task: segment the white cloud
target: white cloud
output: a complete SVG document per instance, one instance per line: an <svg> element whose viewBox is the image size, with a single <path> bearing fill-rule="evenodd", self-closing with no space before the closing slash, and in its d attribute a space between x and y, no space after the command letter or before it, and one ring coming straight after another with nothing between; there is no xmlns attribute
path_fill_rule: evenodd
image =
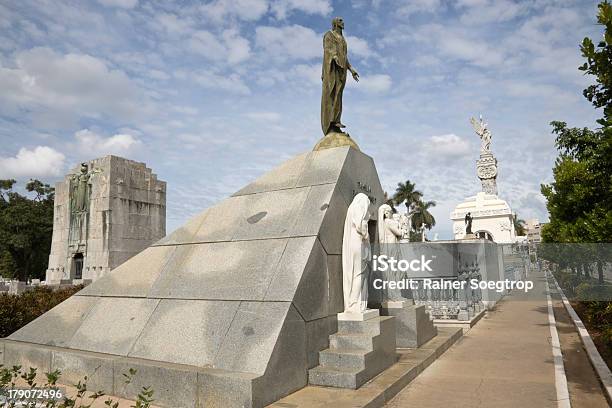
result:
<svg viewBox="0 0 612 408"><path fill-rule="evenodd" d="M98 2L106 6L113 7L117 7L121 8L130 9L136 7L138 3L138 0L98 0Z"/></svg>
<svg viewBox="0 0 612 408"><path fill-rule="evenodd" d="M108 137L102 136L88 129L83 129L78 131L74 135L77 141L79 150L85 155L97 157L110 154L119 155L125 155L133 151L133 149L141 144L141 142L133 136L129 134L118 134Z"/></svg>
<svg viewBox="0 0 612 408"><path fill-rule="evenodd" d="M193 31L193 23L191 19L177 16L176 14L170 13L160 12L155 17L158 23L170 34L186 34Z"/></svg>
<svg viewBox="0 0 612 408"><path fill-rule="evenodd" d="M44 177L57 176L61 175L64 165L65 156L61 153L50 147L46 146L38 146L33 149L21 148L15 157L0 157L0 174L2 178L14 178L21 179L30 177L34 178L39 177Z"/></svg>
<svg viewBox="0 0 612 408"><path fill-rule="evenodd" d="M208 89L216 89L242 95L246 95L250 94L250 90L239 75L235 73L219 75L208 71L204 71L192 74L193 79L201 86Z"/></svg>
<svg viewBox="0 0 612 408"><path fill-rule="evenodd" d="M145 112L147 105L144 95L123 71L110 69L103 60L84 54L71 54L61 55L48 48L34 48L18 54L15 61L16 68L0 67L0 106L10 112L17 113L23 110L32 113L43 113L51 117L55 115L59 118L73 118L82 117L99 118L104 115L118 119L133 118Z"/></svg>
<svg viewBox="0 0 612 408"><path fill-rule="evenodd" d="M231 64L236 64L242 62L250 57L250 45L249 41L245 38L239 35L239 31L231 29L223 32L222 36L224 40L227 52L227 61Z"/></svg>
<svg viewBox="0 0 612 408"><path fill-rule="evenodd" d="M317 14L325 16L329 15L332 11L332 7L329 0L276 0L271 3L271 9L275 14L277 18L282 19L286 18L291 11L296 10L311 14Z"/></svg>
<svg viewBox="0 0 612 408"><path fill-rule="evenodd" d="M399 38L403 40L410 39L422 44L434 44L433 48L439 55L440 59L448 61L449 58L461 60L480 67L488 67L497 66L507 63L506 56L499 47L493 47L483 40L477 31L466 29L459 27L450 27L438 24L425 24L411 31L409 34L401 32L397 33L392 33L381 41L384 45L397 41L394 37Z"/></svg>
<svg viewBox="0 0 612 408"><path fill-rule="evenodd" d="M321 66L317 64L310 65L302 64L296 64L292 69L292 73L298 78L306 80L308 84L316 85L320 86L322 82L321 77L322 72L321 70Z"/></svg>
<svg viewBox="0 0 612 408"><path fill-rule="evenodd" d="M511 20L524 13L528 10L528 5L524 3L518 3L513 1L505 0L473 1L474 0L462 3L467 7L466 13L462 14L460 18L463 23L471 25L478 24L483 24L495 22L502 22Z"/></svg>
<svg viewBox="0 0 612 408"><path fill-rule="evenodd" d="M250 112L244 115L250 119L260 122L279 122L281 119L281 115L277 112Z"/></svg>
<svg viewBox="0 0 612 408"><path fill-rule="evenodd" d="M227 17L235 17L241 20L250 21L255 21L264 16L267 12L269 7L268 0L218 0L207 4L202 5L201 8L204 14L214 21L221 22Z"/></svg>
<svg viewBox="0 0 612 408"><path fill-rule="evenodd" d="M351 78L347 78L347 85L361 90L370 93L382 93L386 92L390 90L392 85L392 79L389 75L383 74L376 74L374 75L364 76L360 76L359 82L357 83ZM350 77L350 72L348 76Z"/></svg>
<svg viewBox="0 0 612 408"><path fill-rule="evenodd" d="M347 46L348 48L349 56L354 55L359 56L364 58L368 58L374 56L375 54L370 48L367 41L358 37L350 36L346 36Z"/></svg>
<svg viewBox="0 0 612 408"><path fill-rule="evenodd" d="M434 13L442 8L442 4L440 0L411 0L407 2L403 2L401 6L397 8L397 13L404 16L408 16L412 14L421 12Z"/></svg>
<svg viewBox="0 0 612 408"><path fill-rule="evenodd" d="M271 58L280 59L305 59L320 58L322 54L322 41L321 36L311 29L298 25L280 27L262 26L256 28L256 45L264 50Z"/></svg>
<svg viewBox="0 0 612 408"><path fill-rule="evenodd" d="M188 45L191 51L200 54L213 61L226 61L232 64L236 64L242 62L250 57L250 44L248 40L240 35L238 31L233 29L229 29L222 32L221 38L217 38L214 34L204 30L199 30L194 32L188 42Z"/></svg>
<svg viewBox="0 0 612 408"><path fill-rule="evenodd" d="M440 155L446 157L452 157L463 156L470 153L470 146L468 142L455 134L450 134L431 136L424 146L424 149L435 155Z"/></svg>

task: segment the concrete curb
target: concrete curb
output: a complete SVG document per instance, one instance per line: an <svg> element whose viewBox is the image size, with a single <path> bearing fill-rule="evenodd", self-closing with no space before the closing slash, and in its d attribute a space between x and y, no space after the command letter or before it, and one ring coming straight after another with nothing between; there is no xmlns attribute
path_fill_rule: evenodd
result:
<svg viewBox="0 0 612 408"><path fill-rule="evenodd" d="M550 334L555 375L555 387L557 395L557 406L560 408L571 408L571 403L565 370L563 356L558 335L551 296L550 293L550 287L548 279L548 273L546 273L546 291L548 315Z"/></svg>
<svg viewBox="0 0 612 408"><path fill-rule="evenodd" d="M603 386L608 402L612 404L612 373L598 351L592 339L580 318L572 307L553 274L550 274L561 297L564 305L580 336L583 344L587 352L589 359L599 378Z"/></svg>

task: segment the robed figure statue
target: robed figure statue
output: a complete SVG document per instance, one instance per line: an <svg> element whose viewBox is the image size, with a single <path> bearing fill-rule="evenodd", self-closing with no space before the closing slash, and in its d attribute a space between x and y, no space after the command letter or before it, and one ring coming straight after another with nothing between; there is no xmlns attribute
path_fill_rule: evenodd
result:
<svg viewBox="0 0 612 408"><path fill-rule="evenodd" d="M368 287L368 268L371 257L371 250L368 231L369 211L370 202L368 196L362 193L358 193L349 206L345 220L342 249L344 313L364 313L367 309Z"/></svg>
<svg viewBox="0 0 612 408"><path fill-rule="evenodd" d="M323 41L324 54L323 58L322 75L321 123L324 136L331 132L341 132L341 129L345 127L341 122L343 92L346 82L347 70L350 71L355 81L358 81L359 77L358 73L354 70L349 62L347 52L347 45L343 35L344 23L342 18L337 17L332 20L332 30L325 33Z"/></svg>

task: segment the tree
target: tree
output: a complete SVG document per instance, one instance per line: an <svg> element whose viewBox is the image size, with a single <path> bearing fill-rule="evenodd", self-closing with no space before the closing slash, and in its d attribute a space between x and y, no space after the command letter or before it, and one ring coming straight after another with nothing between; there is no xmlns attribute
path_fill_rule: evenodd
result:
<svg viewBox="0 0 612 408"><path fill-rule="evenodd" d="M418 200L415 204L415 212L412 219L413 221L413 226L417 231L421 230L421 238L422 242L425 242L425 229L430 230L435 224L435 219L433 215L428 210L436 205L435 201L426 201Z"/></svg>
<svg viewBox="0 0 612 408"><path fill-rule="evenodd" d="M603 40L599 42L596 48L591 38L586 37L583 41L580 47L582 54L587 61L578 69L587 73L596 77L596 83L589 86L583 91L583 95L597 108L603 108L604 117L597 122L605 127L612 125L612 18L612 5L605 0L598 5L598 14L597 16L598 24L604 26L604 33Z"/></svg>
<svg viewBox="0 0 612 408"><path fill-rule="evenodd" d="M410 205L417 202L422 198L423 194L419 191L415 189L415 184L406 179L406 183L399 182L396 189L393 199L396 205L405 204L407 209L409 209Z"/></svg>
<svg viewBox="0 0 612 408"><path fill-rule="evenodd" d="M52 238L53 224L54 188L37 180L31 180L26 185L26 191L35 194L33 199L13 191L16 180L0 180L0 252L5 258L7 253L10 257L10 261L4 259L2 263L4 273L10 278L16 278L24 282L29 278L44 278ZM6 271L7 265L14 267L13 271Z"/></svg>
<svg viewBox="0 0 612 408"><path fill-rule="evenodd" d="M389 197L388 193L385 190L384 192L384 198L383 196L384 204L390 205L389 206L392 208L393 212L396 212L395 207L395 203L393 199L393 197Z"/></svg>
<svg viewBox="0 0 612 408"><path fill-rule="evenodd" d="M522 236L526 235L525 222L523 219L519 219L517 214L515 212L513 215L513 224L517 236Z"/></svg>
<svg viewBox="0 0 612 408"><path fill-rule="evenodd" d="M543 242L612 242L612 49L612 7L606 0L598 5L598 23L604 27L604 37L596 46L591 39L585 38L580 47L582 54L586 61L579 69L595 77L595 83L584 90L583 94L597 108L603 108L603 118L597 121L602 127L593 130L586 128L568 128L565 122L557 121L551 122L556 139L556 146L560 153L553 169L554 180L550 185L541 185L541 190L547 201L550 221L542 230Z"/></svg>

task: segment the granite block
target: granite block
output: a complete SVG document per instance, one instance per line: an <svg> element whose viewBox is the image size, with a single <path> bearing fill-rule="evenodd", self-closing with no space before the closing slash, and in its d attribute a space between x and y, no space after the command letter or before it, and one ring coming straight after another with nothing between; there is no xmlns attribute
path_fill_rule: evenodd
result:
<svg viewBox="0 0 612 408"><path fill-rule="evenodd" d="M287 302L245 302L241 303L215 359L214 367L231 371L241 371L264 375L270 356L274 349L281 329L291 304Z"/></svg>
<svg viewBox="0 0 612 408"><path fill-rule="evenodd" d="M266 173L232 195L236 196L286 189L295 187L305 165L312 155L310 152L305 152L286 161L271 171Z"/></svg>
<svg viewBox="0 0 612 408"><path fill-rule="evenodd" d="M49 348L37 346L33 344L12 342L5 342L4 349L4 365L9 367L18 365L22 367L22 371L29 371L30 368L37 368L38 375L52 371L51 370L51 352Z"/></svg>
<svg viewBox="0 0 612 408"><path fill-rule="evenodd" d="M8 339L26 342L58 346L66 346L97 301L97 298L80 296L72 296L49 311L28 324L9 336Z"/></svg>
<svg viewBox="0 0 612 408"><path fill-rule="evenodd" d="M134 357L139 357L151 360L190 365L200 367L211 366L224 338L237 311L240 302L224 301L184 300L177 300L163 299L158 305L141 334L128 355Z"/></svg>
<svg viewBox="0 0 612 408"><path fill-rule="evenodd" d="M113 393L113 362L117 357L110 356L96 353L89 353L72 351L65 349L52 350L52 358L51 362L52 370L61 370L61 376L60 380L64 384L76 384L87 376L87 387L94 392L103 391L108 394Z"/></svg>
<svg viewBox="0 0 612 408"><path fill-rule="evenodd" d="M154 392L155 405L170 408L196 408L198 387L197 382L197 371L184 366L157 364L143 360L128 358L122 358L114 361L114 395L128 399L135 400L142 387L150 387ZM131 368L137 371L132 377L132 381L126 385L123 373L127 374Z"/></svg>
<svg viewBox="0 0 612 408"><path fill-rule="evenodd" d="M128 262L123 264L95 282L95 285L89 285L77 294L80 296L113 296L136 297L146 297L151 289L153 284L173 257L176 250L176 246L158 246L148 248L133 258Z"/></svg>
<svg viewBox="0 0 612 408"><path fill-rule="evenodd" d="M85 319L68 344L69 348L126 356L159 302L159 299L117 298L100 298Z"/></svg>
<svg viewBox="0 0 612 408"><path fill-rule="evenodd" d="M177 247L176 262L172 268L167 268L160 276L151 289L149 296L159 298L225 300L263 300L280 259L287 243L287 239L272 239L267 240L224 242L184 245Z"/></svg>

